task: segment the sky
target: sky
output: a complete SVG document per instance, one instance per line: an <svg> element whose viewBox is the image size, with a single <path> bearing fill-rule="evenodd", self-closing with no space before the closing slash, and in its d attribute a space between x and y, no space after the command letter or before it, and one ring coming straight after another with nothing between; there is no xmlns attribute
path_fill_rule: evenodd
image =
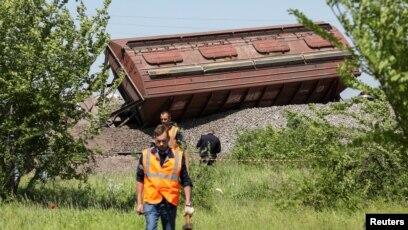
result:
<svg viewBox="0 0 408 230"><path fill-rule="evenodd" d="M288 13L288 9L299 9L314 21L325 21L336 27L344 34L343 29L331 10L327 5L325 0L286 0L282 1L266 0L234 0L204 0L200 1L174 0L151 0L147 1L127 0L113 0L109 8L110 19L107 30L112 39L184 33L195 32L252 27L267 26L286 24L297 23L296 18ZM94 14L96 8L102 7L102 0L83 0L88 9L89 14ZM372 85L379 85L370 76L362 75L359 79ZM342 93L342 97L347 98L358 94L358 91L349 89ZM70 1L68 7L71 12L75 12L76 1Z"/></svg>
<svg viewBox="0 0 408 230"><path fill-rule="evenodd" d="M291 8L301 9L307 15L314 20L326 21L338 27L340 25L335 18L330 9L326 4L324 0L313 0L309 1L301 0L270 1L264 0L238 1L226 0L212 0L194 1L178 0L174 1L164 0L136 1L137 0L113 0L110 6L109 12L111 17L108 27L108 31L112 38L134 37L204 31L226 29L276 25L282 24L297 23L295 18L286 11ZM100 7L102 1L98 0L84 0L85 3L90 13L94 12L94 9ZM70 9L74 9L75 1L70 1Z"/></svg>

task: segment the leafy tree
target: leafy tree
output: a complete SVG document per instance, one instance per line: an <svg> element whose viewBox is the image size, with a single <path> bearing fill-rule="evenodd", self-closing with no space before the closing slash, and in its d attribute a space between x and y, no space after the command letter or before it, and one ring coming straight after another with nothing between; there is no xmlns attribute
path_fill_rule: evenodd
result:
<svg viewBox="0 0 408 230"><path fill-rule="evenodd" d="M402 143L408 143L408 30L408 2L405 0L380 0L376 1L364 0L327 0L327 4L331 7L332 11L343 26L346 33L351 39L355 46L352 48L347 48L342 46L335 37L323 29L317 26L299 10L290 10L289 12L293 14L298 18L299 22L310 28L323 37L329 40L338 47L349 50L352 54L352 58L345 63L340 69L340 73L346 83L350 86L372 94L382 99L387 100L394 110L398 124L396 129L402 131L400 138ZM379 89L372 88L356 80L351 73L357 68L366 73L372 76L379 81L381 85Z"/></svg>
<svg viewBox="0 0 408 230"><path fill-rule="evenodd" d="M96 129L105 116L97 117L82 109L79 104L94 93L99 92L98 104L104 109L108 103L104 96L113 89L104 86L108 77L106 65L101 67L98 73L91 73L90 68L107 44L109 37L105 30L108 22L108 7L111 0L105 0L102 8L97 10L94 16L87 16L85 6L81 0L77 5L77 13L73 17L67 8L67 0L0 0L0 189L0 195L4 196L17 191L20 176L31 174L28 189L43 175L52 178L58 176L62 178L81 178L86 174L77 168L90 160L92 153L86 146L86 141ZM74 138L71 134L72 128L82 119L91 120L90 125L86 132Z"/></svg>
<svg viewBox="0 0 408 230"><path fill-rule="evenodd" d="M355 128L350 132L358 131L356 136L335 148L329 143L330 149L316 156L314 175L318 175L303 191L307 196L306 203L318 207L333 207L337 205L345 205L349 207L355 207L367 200L380 198L391 201L406 201L407 193L408 170L406 166L408 162L408 56L408 2L404 0L380 0L376 1L362 0L327 0L328 4L338 19L342 24L346 33L351 39L354 47L346 47L337 40L334 36L315 24L298 10L290 10L298 19L301 23L332 43L339 48L348 50L353 55L339 69L339 73L345 83L350 86L374 95L377 100L372 101L362 100L361 108L367 113L363 116L356 114L347 113L347 109L353 105L354 101L350 103L339 103L343 108L337 111L350 116L357 120L363 129ZM372 76L380 82L380 88L373 88L357 80L353 75L353 71L358 69ZM319 126L326 126L328 122L321 119Z"/></svg>

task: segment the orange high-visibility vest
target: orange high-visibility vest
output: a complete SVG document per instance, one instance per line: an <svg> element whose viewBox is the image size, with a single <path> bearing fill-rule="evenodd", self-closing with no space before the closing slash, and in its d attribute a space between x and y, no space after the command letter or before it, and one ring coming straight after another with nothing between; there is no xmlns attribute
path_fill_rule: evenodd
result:
<svg viewBox="0 0 408 230"><path fill-rule="evenodd" d="M170 129L167 131L169 136L169 140L168 144L170 148L182 150L186 150L187 146L181 146L180 143L178 143L176 138L177 134L180 129L177 125L172 125ZM185 157L186 167L187 165L187 170L189 170L189 156L187 151L184 151L183 153Z"/></svg>
<svg viewBox="0 0 408 230"><path fill-rule="evenodd" d="M153 153L151 148L149 149L145 149L142 154L145 177L144 178L144 185L143 196L144 202L151 204L157 204L161 202L163 198L167 200L170 203L176 206L178 205L179 199L180 182L179 181L182 164L182 158L183 152L178 149L171 149L171 150L175 157L167 158L162 167L160 164L160 159L158 153Z"/></svg>
<svg viewBox="0 0 408 230"><path fill-rule="evenodd" d="M177 125L172 125L170 129L167 131L169 136L169 147L171 148L175 148L180 147L178 143L177 142L176 137L178 130L179 132L179 127L175 126Z"/></svg>

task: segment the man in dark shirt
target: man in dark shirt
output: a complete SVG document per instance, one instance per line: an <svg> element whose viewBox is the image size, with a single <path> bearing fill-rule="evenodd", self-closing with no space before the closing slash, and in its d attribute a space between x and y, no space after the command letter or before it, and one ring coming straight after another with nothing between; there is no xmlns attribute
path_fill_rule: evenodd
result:
<svg viewBox="0 0 408 230"><path fill-rule="evenodd" d="M170 138L169 143L170 147L172 147L172 145L176 145L176 144L184 150L186 150L187 147L182 130L178 125L171 120L171 116L170 112L166 111L163 111L160 115L160 120L162 125L165 126L168 132Z"/></svg>
<svg viewBox="0 0 408 230"><path fill-rule="evenodd" d="M215 162L217 155L217 153L220 153L221 149L221 144L219 138L214 135L214 131L210 130L208 134L204 135L202 135L197 143L196 147L199 149L199 153L201 158L201 162L207 164L207 165L211 165Z"/></svg>
<svg viewBox="0 0 408 230"><path fill-rule="evenodd" d="M144 213L146 221L146 229L157 229L158 218L161 218L163 229L168 230L175 229L175 223L177 206L179 201L179 189L180 185L184 188L185 198L185 204L184 215L191 215L194 211L191 202L191 191L192 183L188 173L185 161L185 156L180 148L174 149L168 147L168 136L167 129L162 125L158 125L154 131L154 137L155 143L154 147L144 150L138 164L136 174L136 181L137 205L136 210L139 215Z"/></svg>

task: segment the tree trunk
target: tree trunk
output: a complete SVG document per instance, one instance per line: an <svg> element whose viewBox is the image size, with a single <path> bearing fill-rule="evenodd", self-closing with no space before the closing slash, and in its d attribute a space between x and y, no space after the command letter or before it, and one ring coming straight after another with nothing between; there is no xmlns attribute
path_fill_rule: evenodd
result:
<svg viewBox="0 0 408 230"><path fill-rule="evenodd" d="M36 169L35 172L34 176L31 178L27 186L25 191L28 193L31 193L33 191L35 183L39 178L40 170Z"/></svg>
<svg viewBox="0 0 408 230"><path fill-rule="evenodd" d="M13 167L9 170L8 171L8 178L7 178L3 187L4 191L2 191L6 194L10 194L17 195L18 188L20 181L20 175L18 171L19 170L14 167Z"/></svg>

